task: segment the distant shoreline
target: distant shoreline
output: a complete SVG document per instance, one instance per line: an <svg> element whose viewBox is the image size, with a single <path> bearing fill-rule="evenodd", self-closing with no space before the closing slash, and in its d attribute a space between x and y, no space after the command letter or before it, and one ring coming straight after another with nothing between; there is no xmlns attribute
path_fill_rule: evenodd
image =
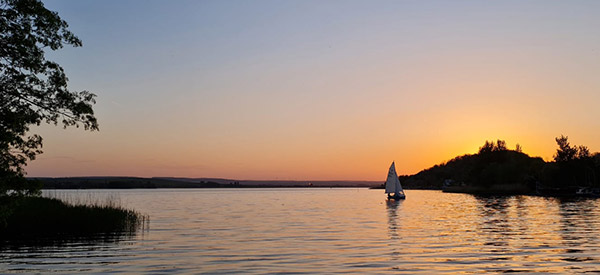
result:
<svg viewBox="0 0 600 275"><path fill-rule="evenodd" d="M148 178L136 177L61 177L57 178L45 177L32 177L31 180L37 180L41 183L42 189L50 190L55 189L148 189L171 188L299 188L314 187L319 188L342 187L362 187L367 188L380 186L382 182L376 181L291 181L269 180L242 180L210 178L181 178L159 177Z"/></svg>
<svg viewBox="0 0 600 275"><path fill-rule="evenodd" d="M296 181L260 180L242 180L207 178L170 178L156 177L152 178L132 177L62 177L58 178L44 177L30 178L30 180L38 180L41 184L43 190L78 190L101 189L202 189L213 188L226 189L230 188L243 189L278 188L300 189L305 188L354 188L385 189L380 181ZM448 193L460 193L478 196L509 196L520 195L554 197L599 197L595 195L576 195L572 189L568 192L547 192L541 193L526 189L519 185L503 185L488 187L454 186L439 188L432 186L424 186L415 185L405 187L406 190L438 190Z"/></svg>

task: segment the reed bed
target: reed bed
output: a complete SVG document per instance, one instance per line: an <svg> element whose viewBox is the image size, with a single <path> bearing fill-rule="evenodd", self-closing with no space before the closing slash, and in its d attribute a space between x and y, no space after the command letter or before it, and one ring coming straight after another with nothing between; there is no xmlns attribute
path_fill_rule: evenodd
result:
<svg viewBox="0 0 600 275"><path fill-rule="evenodd" d="M63 193L51 193L41 197L27 197L19 199L11 213L6 219L4 224L0 224L0 239L9 239L62 238L93 238L129 236L133 235L139 230L147 226L149 222L149 217L123 206L118 196L114 195L109 195L103 198L91 193L84 196L75 196Z"/></svg>

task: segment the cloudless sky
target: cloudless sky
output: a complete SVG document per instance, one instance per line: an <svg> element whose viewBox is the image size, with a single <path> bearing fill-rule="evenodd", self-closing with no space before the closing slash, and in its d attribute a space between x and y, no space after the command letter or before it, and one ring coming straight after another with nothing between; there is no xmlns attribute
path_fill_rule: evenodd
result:
<svg viewBox="0 0 600 275"><path fill-rule="evenodd" d="M81 48L68 47L46 55L65 67L71 90L89 90L99 95L95 107L101 130L96 132L45 126L32 129L44 137L44 153L28 165L28 176L155 176L218 177L244 179L385 180L389 164L395 159L399 174L411 174L462 154L475 153L486 140L504 139L512 149L518 142L528 154L550 160L556 148L554 138L565 133L573 144L585 144L593 151L600 151L600 1L180 1L46 0L46 8L57 11L84 44Z"/></svg>

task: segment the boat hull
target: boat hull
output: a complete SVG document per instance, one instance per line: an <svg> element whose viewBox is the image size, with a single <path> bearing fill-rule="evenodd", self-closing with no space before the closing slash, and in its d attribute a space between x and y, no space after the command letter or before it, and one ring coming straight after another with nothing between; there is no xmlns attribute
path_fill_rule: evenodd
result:
<svg viewBox="0 0 600 275"><path fill-rule="evenodd" d="M407 197L403 194L393 194L395 195L388 194L388 200L402 200L406 198Z"/></svg>

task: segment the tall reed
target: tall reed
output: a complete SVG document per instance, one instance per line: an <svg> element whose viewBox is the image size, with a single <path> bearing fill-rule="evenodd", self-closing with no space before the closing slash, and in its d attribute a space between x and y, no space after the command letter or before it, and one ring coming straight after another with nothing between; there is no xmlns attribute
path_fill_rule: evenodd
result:
<svg viewBox="0 0 600 275"><path fill-rule="evenodd" d="M67 193L50 193L40 197L25 197L16 202L12 213L7 217L4 225L0 225L0 239L27 239L43 237L57 238L86 237L92 238L101 237L110 237L131 236L141 229L148 226L149 217L133 210L123 207L119 197L113 194L107 196L103 199L96 194L89 193L84 196L79 195L75 196Z"/></svg>

